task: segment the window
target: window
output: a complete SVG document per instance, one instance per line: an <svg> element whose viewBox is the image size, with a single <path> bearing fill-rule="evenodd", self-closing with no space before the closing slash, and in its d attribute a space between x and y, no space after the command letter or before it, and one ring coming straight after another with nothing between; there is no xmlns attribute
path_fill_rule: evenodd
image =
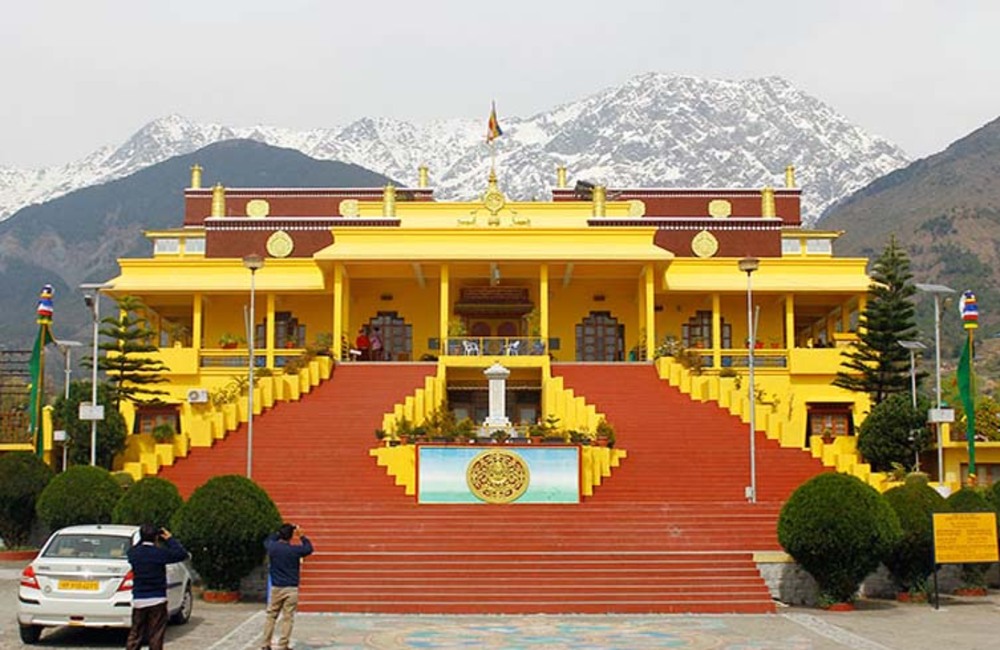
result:
<svg viewBox="0 0 1000 650"><path fill-rule="evenodd" d="M682 343L685 348L700 347L711 347L712 341L712 312L707 310L700 310L686 323L682 324ZM725 322L725 319L720 319L722 339L721 344L724 349L732 348L732 337L731 324Z"/></svg>
<svg viewBox="0 0 1000 650"><path fill-rule="evenodd" d="M832 254L832 242L828 239L808 239L806 249L808 254Z"/></svg>
<svg viewBox="0 0 1000 650"><path fill-rule="evenodd" d="M185 239L185 254L205 254L205 238L189 238Z"/></svg>
<svg viewBox="0 0 1000 650"><path fill-rule="evenodd" d="M154 243L154 254L175 254L179 253L179 239L175 238L157 238Z"/></svg>
<svg viewBox="0 0 1000 650"><path fill-rule="evenodd" d="M782 241L782 253L785 255L798 255L802 253L801 240L797 239L785 238Z"/></svg>

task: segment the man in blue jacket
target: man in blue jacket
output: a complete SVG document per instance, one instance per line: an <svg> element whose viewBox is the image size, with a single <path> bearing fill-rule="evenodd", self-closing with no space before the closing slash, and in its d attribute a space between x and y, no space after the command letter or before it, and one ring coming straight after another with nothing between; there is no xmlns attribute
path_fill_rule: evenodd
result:
<svg viewBox="0 0 1000 650"><path fill-rule="evenodd" d="M158 529L149 523L141 525L139 543L128 550L128 558L132 568L133 579L132 596L132 623L127 642L126 650L139 650L144 638L148 639L149 650L162 650L168 618L166 565L182 561L188 557L188 551L165 529ZM164 541L165 547L160 547L156 545L157 536Z"/></svg>
<svg viewBox="0 0 1000 650"><path fill-rule="evenodd" d="M314 547L298 526L285 522L277 532L271 534L264 543L269 559L269 574L271 587L263 638L261 646L263 650L271 650L271 639L280 612L282 617L278 650L287 650L289 646L298 599L301 558L310 555ZM293 533L298 533L301 544L291 543Z"/></svg>

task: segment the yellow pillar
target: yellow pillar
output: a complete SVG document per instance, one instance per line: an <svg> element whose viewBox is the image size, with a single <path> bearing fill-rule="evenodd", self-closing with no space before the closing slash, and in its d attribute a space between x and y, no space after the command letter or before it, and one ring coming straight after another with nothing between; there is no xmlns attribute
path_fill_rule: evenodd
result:
<svg viewBox="0 0 1000 650"><path fill-rule="evenodd" d="M548 264L541 264L539 271L539 317L540 335L547 351L549 335L549 268Z"/></svg>
<svg viewBox="0 0 1000 650"><path fill-rule="evenodd" d="M333 309L333 323L332 327L333 337L333 349L334 359L341 359L342 355L343 309L344 298L343 283L343 263L337 262L334 268Z"/></svg>
<svg viewBox="0 0 1000 650"><path fill-rule="evenodd" d="M789 349L795 347L795 331L794 308L794 294L788 293L785 298L785 337L784 346Z"/></svg>
<svg viewBox="0 0 1000 650"><path fill-rule="evenodd" d="M645 266L645 285L644 289L645 299L645 312L644 316L645 320L646 338L646 360L652 360L654 356L656 344L655 317L654 275L652 263Z"/></svg>
<svg viewBox="0 0 1000 650"><path fill-rule="evenodd" d="M721 367L721 352L722 344L721 321L721 297L719 293L714 293L711 295L712 309L712 338L713 360L713 367L717 369Z"/></svg>
<svg viewBox="0 0 1000 650"><path fill-rule="evenodd" d="M266 294L266 316L265 335L266 339L265 343L267 362L267 367L274 368L275 345L276 322L275 319L275 307L276 295L272 292Z"/></svg>
<svg viewBox="0 0 1000 650"><path fill-rule="evenodd" d="M449 289L449 283L450 267L446 263L441 265L440 272L440 294L439 317L439 336L440 340L439 349L439 354L444 355L448 353L448 338L450 310Z"/></svg>
<svg viewBox="0 0 1000 650"><path fill-rule="evenodd" d="M203 305L202 294L197 292L193 294L192 334L192 345L195 350L200 350L202 347L203 331Z"/></svg>

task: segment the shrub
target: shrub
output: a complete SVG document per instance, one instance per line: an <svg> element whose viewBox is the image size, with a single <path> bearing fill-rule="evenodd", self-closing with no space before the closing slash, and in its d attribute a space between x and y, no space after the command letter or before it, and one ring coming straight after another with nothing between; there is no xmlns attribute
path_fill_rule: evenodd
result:
<svg viewBox="0 0 1000 650"><path fill-rule="evenodd" d="M995 513L996 511L982 491L966 487L950 495L947 499L947 504L949 511L957 513ZM990 567L990 563L967 563L962 565L962 579L965 587L977 588L986 586L986 574Z"/></svg>
<svg viewBox="0 0 1000 650"><path fill-rule="evenodd" d="M108 471L100 467L77 465L54 477L40 495L36 508L40 520L51 530L79 524L111 523L114 506L122 495L122 489Z"/></svg>
<svg viewBox="0 0 1000 650"><path fill-rule="evenodd" d="M926 404L914 409L909 394L896 394L875 406L859 428L857 444L858 450L875 471L891 471L894 462L912 468L916 451L924 451L930 440L930 434L926 426ZM914 440L910 440L912 431Z"/></svg>
<svg viewBox="0 0 1000 650"><path fill-rule="evenodd" d="M112 517L113 523L122 524L140 525L144 523L150 523L157 527L169 527L173 515L184 503L174 483L155 477L146 477L139 481L121 497L113 510Z"/></svg>
<svg viewBox="0 0 1000 650"><path fill-rule="evenodd" d="M91 456L91 422L79 419L79 406L81 402L91 402L91 382L72 381L70 385L69 400L60 395L55 401L53 415L55 425L68 433L68 455L72 463L83 465L89 464ZM104 405L105 417L95 425L97 465L106 468L111 468L116 455L125 449L127 433L125 419L118 409L114 407L113 390L104 382L98 384L98 403Z"/></svg>
<svg viewBox="0 0 1000 650"><path fill-rule="evenodd" d="M879 564L891 551L901 536L899 521L891 507L876 490L852 476L828 473L812 478L797 489L782 508L778 523L778 539L785 550L817 581L823 598L839 602L850 601L865 577L877 568Z"/></svg>
<svg viewBox="0 0 1000 650"><path fill-rule="evenodd" d="M115 471L111 473L112 477L118 484L123 491L127 491L135 484L135 480L131 473L126 471Z"/></svg>
<svg viewBox="0 0 1000 650"><path fill-rule="evenodd" d="M238 589L240 580L263 560L263 539L281 525L281 517L273 501L257 484L242 476L228 475L213 478L195 490L187 502L179 508L172 518L171 530L192 554L192 564L210 589L234 591Z"/></svg>
<svg viewBox="0 0 1000 650"><path fill-rule="evenodd" d="M175 434L174 426L164 423L154 427L151 434L156 442L161 444L170 443L173 441Z"/></svg>
<svg viewBox="0 0 1000 650"><path fill-rule="evenodd" d="M947 505L945 499L925 482L915 480L911 481L908 476L906 484L887 491L884 496L898 517L902 531L902 537L886 560L886 565L901 590L906 591L919 590L934 569L933 552L933 513L947 511Z"/></svg>
<svg viewBox="0 0 1000 650"><path fill-rule="evenodd" d="M25 546L29 540L32 527L36 518L36 500L53 477L54 471L33 453L25 451L0 455L0 536L8 549Z"/></svg>

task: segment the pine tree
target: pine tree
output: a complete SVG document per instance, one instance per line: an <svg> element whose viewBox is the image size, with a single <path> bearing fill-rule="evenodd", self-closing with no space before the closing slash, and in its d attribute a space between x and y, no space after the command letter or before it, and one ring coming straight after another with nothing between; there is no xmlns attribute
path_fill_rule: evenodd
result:
<svg viewBox="0 0 1000 650"><path fill-rule="evenodd" d="M904 393L910 390L910 361L908 351L900 345L900 341L911 340L916 336L915 307L913 299L916 289L911 282L910 262L904 250L898 247L894 235L873 265L867 305L860 317L857 346L848 354L833 384L853 391L869 393L874 406L896 393Z"/></svg>
<svg viewBox="0 0 1000 650"><path fill-rule="evenodd" d="M162 361L148 355L159 350L153 342L154 333L145 315L146 307L138 297L124 296L117 301L119 314L102 319L101 334L107 339L98 346L106 352L99 360L99 368L106 373L107 382L111 385L114 395L114 403L116 411L123 399L138 404L159 403L159 395L167 395L167 391L156 389L152 385L167 382L161 373L169 370Z"/></svg>

